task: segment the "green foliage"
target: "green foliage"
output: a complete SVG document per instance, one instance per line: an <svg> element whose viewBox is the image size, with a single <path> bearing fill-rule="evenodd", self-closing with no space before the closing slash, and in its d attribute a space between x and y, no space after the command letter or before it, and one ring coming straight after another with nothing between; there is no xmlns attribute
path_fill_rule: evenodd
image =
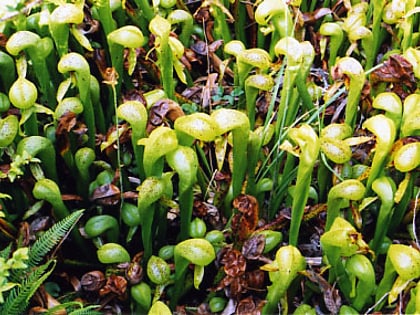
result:
<svg viewBox="0 0 420 315"><path fill-rule="evenodd" d="M50 258L45 264L39 264L46 256L59 242L63 241L83 214L83 210L79 210L55 224L49 229L38 239L34 243L30 248L24 247L12 250L12 242L1 251L0 266L0 286L2 294L6 293L8 297L4 300L1 294L0 307L0 314L20 314L24 313L29 303L31 298L48 277L53 271L56 265L56 260ZM11 253L11 257L7 259Z"/></svg>
<svg viewBox="0 0 420 315"><path fill-rule="evenodd" d="M64 261L80 251L86 254L80 264L95 262L97 267L106 271L106 285L100 298L127 311L173 313L185 294L197 292L198 307L221 313L233 301L238 307L251 301L256 309L272 313L282 306L282 312L302 312L313 313L312 300L326 301L318 304L321 312L395 312L395 304L410 311L419 310L419 270L411 276L401 276L399 259L409 254L418 257L418 216L420 133L419 89L420 67L418 1L377 0L367 1L301 1L263 0L251 4L245 1L98 0L2 1L0 5L0 32L5 42L0 48L0 241L6 244L0 254L0 303L2 313L23 313L36 289L45 281L58 262L44 258L72 232L69 243L72 250L63 254ZM96 307L68 300L48 310L47 314L65 310L70 314L97 314ZM22 225L36 227L37 219L52 215L58 222L50 228L43 227L24 236ZM127 301L109 288L113 276L121 277L131 295ZM87 216L82 234L73 228L85 212ZM318 268L310 268L302 257L314 256ZM37 239L29 248L19 245L35 235ZM343 302L327 300L338 289ZM296 278L302 279L303 291L297 284ZM74 211L79 205L89 210ZM284 266L294 267L291 274ZM17 239L17 248L9 241ZM144 278L140 268L148 271Z"/></svg>

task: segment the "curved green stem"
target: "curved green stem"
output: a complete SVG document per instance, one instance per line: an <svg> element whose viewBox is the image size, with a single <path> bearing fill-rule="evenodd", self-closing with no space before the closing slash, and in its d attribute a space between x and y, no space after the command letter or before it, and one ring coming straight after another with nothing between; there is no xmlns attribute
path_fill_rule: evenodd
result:
<svg viewBox="0 0 420 315"><path fill-rule="evenodd" d="M77 86L80 94L80 98L83 104L84 108L83 113L84 117L88 130L88 138L87 143L90 148L94 149L95 145L96 128L95 121L95 117L91 98L90 93L90 79L91 77L89 64L83 56L77 53L72 52L62 56L58 64L58 71L63 74L68 72L75 73Z"/></svg>
<svg viewBox="0 0 420 315"><path fill-rule="evenodd" d="M161 82L164 90L167 94L169 99L174 99L175 92L174 88L173 75L173 56L171 48L169 44L169 39L171 28L171 24L167 20L157 14L150 22L149 27L150 32L156 36L155 42L155 46L158 54L158 62L160 66L161 78Z"/></svg>
<svg viewBox="0 0 420 315"><path fill-rule="evenodd" d="M187 270L189 264L194 264L194 285L197 290L201 282L204 275L204 267L213 262L216 257L214 249L211 243L204 239L189 239L181 242L176 245L174 250L175 272L175 287L174 294L171 300L171 308L174 309L177 304L185 285L185 277Z"/></svg>
<svg viewBox="0 0 420 315"><path fill-rule="evenodd" d="M151 21L155 15L155 13L153 9L148 0L134 0L138 7L142 12L147 21Z"/></svg>
<svg viewBox="0 0 420 315"><path fill-rule="evenodd" d="M182 29L179 35L179 39L185 47L189 47L190 45L189 44L191 39L191 35L193 30L193 19L192 15L188 12L184 10L176 9L178 10L172 10L167 17L167 20L172 24L170 25L177 24L183 24Z"/></svg>
<svg viewBox="0 0 420 315"><path fill-rule="evenodd" d="M250 122L250 129L253 130L255 124L256 106L256 102L259 91L270 91L274 85L274 81L271 76L262 74L256 74L248 77L245 81L245 88L246 106L247 114L249 118Z"/></svg>
<svg viewBox="0 0 420 315"><path fill-rule="evenodd" d="M366 185L367 191L369 191L373 182L383 171L383 167L387 160L392 149L396 135L396 130L395 126L394 121L381 114L368 118L363 124L363 128L366 128L376 136L376 147L375 154L372 161L371 167Z"/></svg>
<svg viewBox="0 0 420 315"><path fill-rule="evenodd" d="M303 41L300 45L302 52L302 65L298 74L296 81L296 85L299 96L302 101L303 105L307 111L314 109L314 105L312 99L312 97L308 90L307 83L307 79L315 57L315 51L313 45L308 41ZM297 115L293 115L293 119Z"/></svg>
<svg viewBox="0 0 420 315"><path fill-rule="evenodd" d="M211 112L211 117L214 121L216 127L220 134L224 134L230 131L232 132L233 140L233 164L232 179L229 192L225 199L225 206L229 209L234 198L240 194L247 170L247 157L248 155L247 150L250 127L248 116L239 111L230 109L219 109Z"/></svg>
<svg viewBox="0 0 420 315"><path fill-rule="evenodd" d="M178 193L181 221L180 239L183 240L187 239L190 228L192 215L194 194L193 193L193 186L197 180L198 160L195 151L189 147L180 146L166 155L166 159L170 167L176 171L179 177L178 189L179 189Z"/></svg>
<svg viewBox="0 0 420 315"><path fill-rule="evenodd" d="M270 40L273 46L279 40L285 37L292 36L294 31L292 17L288 6L285 1L269 0L263 0L257 7L255 11L255 18L256 22L260 25L260 29L263 34L266 35L275 30L275 32Z"/></svg>
<svg viewBox="0 0 420 315"><path fill-rule="evenodd" d="M97 1L93 3L93 7L92 8L93 14L97 13L98 17L98 19L101 23L103 29L106 36L110 33L116 28L116 24L112 16L112 9L110 5L110 1Z"/></svg>
<svg viewBox="0 0 420 315"><path fill-rule="evenodd" d="M53 209L53 213L54 217L58 220L62 220L70 215L70 211L64 203L62 199L60 190L56 182L50 179L44 178L37 181L34 186L32 191L33 195L36 199L44 200L51 204ZM71 233L73 238L77 244L80 249L86 254L90 254L87 249L83 239L81 235L77 229L73 229Z"/></svg>
<svg viewBox="0 0 420 315"><path fill-rule="evenodd" d="M113 31L107 35L107 42L108 42L112 65L115 69L118 75L117 94L117 100L119 97L120 91L123 80L123 52L125 48L130 49L129 53L131 54L135 53L133 49L141 47L144 43L144 38L143 34L139 28L135 26L131 25L127 25L119 28ZM129 65L129 75L131 75L133 69L134 71L133 65Z"/></svg>
<svg viewBox="0 0 420 315"><path fill-rule="evenodd" d="M24 152L26 152L32 157L39 156L44 167L44 170L48 178L49 178L55 182L58 182L58 178L56 166L56 154L54 146L48 138L39 136L29 136L19 141L16 151L18 155L23 155Z"/></svg>
<svg viewBox="0 0 420 315"><path fill-rule="evenodd" d="M83 6L70 3L63 3L53 10L50 16L49 23L49 27L51 35L55 43L58 53L59 57L61 57L68 53L68 43L70 24L79 24L83 22L84 17Z"/></svg>
<svg viewBox="0 0 420 315"><path fill-rule="evenodd" d="M289 111L289 105L297 76L303 63L302 52L302 48L299 42L292 37L285 37L278 41L275 46L275 52L277 56L286 55L287 65L284 76L283 85L280 98L280 103L277 112L276 133L276 139L278 139L283 128L289 125L289 123L286 119L287 112Z"/></svg>
<svg viewBox="0 0 420 315"><path fill-rule="evenodd" d="M95 159L95 151L88 147L84 147L77 150L74 156L75 164L78 171L77 182L77 189L84 198L88 198L88 188L91 181L91 177L90 174L89 169Z"/></svg>
<svg viewBox="0 0 420 315"><path fill-rule="evenodd" d="M296 246L298 242L299 230L309 193L309 189L311 185L312 172L315 164L318 159L320 144L318 137L312 128L308 124L303 124L298 128L291 128L288 134L292 141L298 145L300 149L299 162L296 183L296 189L297 193L294 195L292 207L289 238L289 244L295 246Z"/></svg>
<svg viewBox="0 0 420 315"><path fill-rule="evenodd" d="M331 68L336 62L337 54L340 48L343 41L343 32L341 26L337 23L329 22L327 22L322 24L319 30L320 34L324 36L329 36L330 38L329 49L329 55L328 64ZM321 43L323 43L323 39L321 39Z"/></svg>
<svg viewBox="0 0 420 315"><path fill-rule="evenodd" d="M165 180L161 178L151 177L147 177L137 189L138 193L138 199L137 204L142 231L142 238L144 250L144 259L146 260L152 255L153 241L152 236L153 220L156 214L157 206L156 202L161 198L168 195L168 189L167 184Z"/></svg>
<svg viewBox="0 0 420 315"><path fill-rule="evenodd" d="M18 31L11 36L6 44L6 48L8 52L15 56L19 55L22 51L26 51L31 59L33 68L40 86L41 93L46 97L47 104L51 108L55 108L56 101L55 98L55 88L51 82L50 73L46 62L47 56L51 53L53 46L52 40L49 37L41 38L36 34L29 31Z"/></svg>
<svg viewBox="0 0 420 315"><path fill-rule="evenodd" d="M372 52L369 56L371 58L366 60L366 69L370 69L374 65L375 59L374 59L377 54L382 43L384 38L384 31L381 26L382 20L383 11L387 0L373 0L370 4L373 8L373 13L372 34L374 39L373 44L371 48Z"/></svg>
<svg viewBox="0 0 420 315"><path fill-rule="evenodd" d="M394 203L394 197L396 188L393 180L389 177L379 177L373 181L372 185L372 189L379 197L381 201L381 204L376 222L376 226L373 239L370 248L375 252L379 249L384 240L385 236L386 236L392 215Z"/></svg>
<svg viewBox="0 0 420 315"><path fill-rule="evenodd" d="M364 307L371 299L371 295L375 292L376 287L375 278L375 272L371 262L367 257L361 254L357 254L350 257L346 262L345 267L350 276L350 280L352 283L352 290L350 294L351 304L352 307L360 312ZM357 286L356 283L356 278L357 280Z"/></svg>
<svg viewBox="0 0 420 315"><path fill-rule="evenodd" d="M349 125L354 129L355 127L356 119L358 111L358 107L361 93L364 85L365 79L365 74L363 69L359 62L355 59L351 57L344 57L339 59L336 64L332 71L336 73L335 77L342 77L344 74L350 78L350 82L348 88L348 94L347 103L345 111L345 123Z"/></svg>
<svg viewBox="0 0 420 315"><path fill-rule="evenodd" d="M278 310L278 304L285 296L289 287L294 279L298 276L301 271L305 270L306 266L306 261L298 249L291 245L281 247L276 253L276 256L274 261L261 267L262 270L268 271L270 280L272 284L268 287L268 292L266 298L267 302L262 309L262 314L275 314Z"/></svg>
<svg viewBox="0 0 420 315"><path fill-rule="evenodd" d="M118 222L116 218L110 215L96 215L98 216L91 217L86 223L84 227L85 232L89 238L95 238L100 236L105 235L107 242L117 243L119 239L119 235L120 231Z"/></svg>
<svg viewBox="0 0 420 315"><path fill-rule="evenodd" d="M148 138L143 138L138 141L138 144L144 145L143 164L146 177L153 176L161 176L163 171L163 157L168 153L174 150L178 147L178 142L175 131L168 127L160 126L151 132Z"/></svg>
<svg viewBox="0 0 420 315"><path fill-rule="evenodd" d="M264 72L270 67L271 63L271 58L268 53L264 50L259 48L253 48L247 49L242 51L237 54L237 65L239 80L239 86L242 90L245 86L245 81L248 76L250 72L253 68L257 68L258 72Z"/></svg>
<svg viewBox="0 0 420 315"><path fill-rule="evenodd" d="M138 171L140 179L144 179L145 175L143 165L143 147L138 145L139 140L145 137L147 120L148 115L145 106L141 103L137 101L127 101L119 106L117 109L117 116L121 119L123 119L128 122L131 126L132 134L131 139L135 157Z"/></svg>
<svg viewBox="0 0 420 315"><path fill-rule="evenodd" d="M355 228L347 221L340 217L337 217L332 224L330 229L321 236L321 246L331 268L329 270L329 283L336 281L339 283L340 288L345 296L350 296L352 288L350 280L344 266L342 257L350 257L358 253L365 253L370 251L368 245L363 241L361 233L357 232Z"/></svg>
<svg viewBox="0 0 420 315"><path fill-rule="evenodd" d="M343 208L343 201L348 200L356 201L360 200L364 197L366 189L364 185L360 181L353 179L348 179L336 185L331 188L328 195L327 208L327 218L325 227L325 231L329 231L331 227L336 218L338 218L340 213L340 209Z"/></svg>

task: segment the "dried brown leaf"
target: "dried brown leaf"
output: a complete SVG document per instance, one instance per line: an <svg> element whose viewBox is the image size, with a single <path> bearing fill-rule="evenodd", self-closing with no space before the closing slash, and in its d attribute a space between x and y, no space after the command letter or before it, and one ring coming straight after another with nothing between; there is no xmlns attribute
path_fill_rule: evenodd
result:
<svg viewBox="0 0 420 315"><path fill-rule="evenodd" d="M388 83L392 83L392 87L391 85L388 90L393 92L400 96L401 99L405 99L408 95L413 93L417 87L416 80L414 76L413 67L411 63L402 56L397 54L389 56L389 59L384 62L382 67L377 69L371 73L370 78L372 85L376 85L382 82Z"/></svg>
<svg viewBox="0 0 420 315"><path fill-rule="evenodd" d="M82 289L86 291L98 291L105 285L106 281L105 275L101 271L95 270L84 274L81 279L80 282Z"/></svg>
<svg viewBox="0 0 420 315"><path fill-rule="evenodd" d="M177 102L170 99L163 99L158 101L150 108L149 113L149 117L146 129L148 134L154 129L159 126L167 124L168 121L174 122L177 118L185 115L182 109Z"/></svg>
<svg viewBox="0 0 420 315"><path fill-rule="evenodd" d="M242 253L246 259L255 260L259 259L262 254L264 250L265 244L265 239L264 235L260 234L256 234L251 237L245 241L242 247Z"/></svg>
<svg viewBox="0 0 420 315"><path fill-rule="evenodd" d="M306 12L301 14L302 19L305 24L314 24L320 19L321 19L327 15L331 14L332 12L332 10L328 8L320 8L310 12Z"/></svg>
<svg viewBox="0 0 420 315"><path fill-rule="evenodd" d="M93 192L91 197L91 201L96 201L104 205L114 205L118 203L120 199L120 191L118 187L112 184L106 184L96 188Z"/></svg>
<svg viewBox="0 0 420 315"><path fill-rule="evenodd" d="M259 217L259 210L258 203L255 197L248 195L244 195L242 194L235 198L233 202L233 207L240 212L233 216L231 225L232 229L233 236L239 241L237 242L242 242L246 240L252 232L254 232L257 226Z"/></svg>

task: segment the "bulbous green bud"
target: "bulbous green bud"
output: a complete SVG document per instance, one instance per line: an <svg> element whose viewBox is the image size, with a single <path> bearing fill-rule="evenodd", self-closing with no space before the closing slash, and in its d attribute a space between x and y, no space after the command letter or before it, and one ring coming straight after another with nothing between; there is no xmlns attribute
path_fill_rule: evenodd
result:
<svg viewBox="0 0 420 315"><path fill-rule="evenodd" d="M140 225L141 221L140 211L139 213L138 207L130 203L125 202L121 210L121 217L124 223L129 226L132 227Z"/></svg>
<svg viewBox="0 0 420 315"><path fill-rule="evenodd" d="M10 107L10 102L8 96L4 93L0 92L0 113L2 113L8 111Z"/></svg>
<svg viewBox="0 0 420 315"><path fill-rule="evenodd" d="M12 143L18 132L19 128L19 122L17 116L13 115L9 115L4 118L5 119L0 119L0 147L6 147L10 144Z"/></svg>
<svg viewBox="0 0 420 315"><path fill-rule="evenodd" d="M394 164L396 169L402 172L408 172L413 170L420 166L420 142L413 142L415 143L410 143L403 146L396 151L394 158Z"/></svg>
<svg viewBox="0 0 420 315"><path fill-rule="evenodd" d="M128 262L130 261L130 256L126 249L119 244L115 243L107 243L103 245L97 250L97 256L99 261L104 264L110 264Z"/></svg>
<svg viewBox="0 0 420 315"><path fill-rule="evenodd" d="M190 237L195 238L203 238L206 233L206 226L205 222L201 219L200 218L196 218L191 222L189 232Z"/></svg>
<svg viewBox="0 0 420 315"><path fill-rule="evenodd" d="M414 279L420 277L420 251L412 247L406 245L398 244L391 244L389 250L388 255L394 267L398 274L403 280L407 280Z"/></svg>
<svg viewBox="0 0 420 315"><path fill-rule="evenodd" d="M209 302L209 306L211 313L218 313L224 310L225 307L227 303L226 299L221 297L212 297Z"/></svg>
<svg viewBox="0 0 420 315"><path fill-rule="evenodd" d="M152 300L152 291L150 287L147 283L143 282L140 283L135 285L130 288L130 292L131 296L134 300L140 307L142 311L146 311L150 308Z"/></svg>
<svg viewBox="0 0 420 315"><path fill-rule="evenodd" d="M179 243L175 247L175 256L180 256L184 258L193 264L201 266L205 266L211 263L215 258L215 254L213 246L207 240L203 239L189 239Z"/></svg>
<svg viewBox="0 0 420 315"><path fill-rule="evenodd" d="M159 249L158 256L166 261L172 259L174 255L174 251L175 247L174 245L165 245Z"/></svg>
<svg viewBox="0 0 420 315"><path fill-rule="evenodd" d="M148 315L172 315L172 313L168 306L162 302L160 301L158 301L154 303L150 309Z"/></svg>
<svg viewBox="0 0 420 315"><path fill-rule="evenodd" d="M258 233L259 234L263 235L265 238L265 242L264 253L268 253L272 250L277 246L279 245L283 238L283 234L279 231L267 230L265 230Z"/></svg>
<svg viewBox="0 0 420 315"><path fill-rule="evenodd" d="M147 266L147 274L150 280L154 283L158 285L162 285L168 283L168 282L170 278L170 268L167 262L161 258L157 256L152 255L148 261Z"/></svg>
<svg viewBox="0 0 420 315"><path fill-rule="evenodd" d="M316 313L315 309L309 305L307 304L302 304L298 306L294 312L293 315L315 315Z"/></svg>
<svg viewBox="0 0 420 315"><path fill-rule="evenodd" d="M205 236L206 241L207 240L214 245L216 244L220 244L225 241L225 237L222 231L216 230L211 230L213 231L209 231Z"/></svg>
<svg viewBox="0 0 420 315"><path fill-rule="evenodd" d="M349 125L344 123L340 124L336 123L335 123L325 126L327 127L322 128L320 135L321 138L332 138L340 140L347 138L352 136L352 129Z"/></svg>
<svg viewBox="0 0 420 315"><path fill-rule="evenodd" d="M58 103L58 104L55 110L55 115L56 119L58 119L63 115L66 113L71 112L77 114L79 114L83 112L83 105L79 97L68 97L63 99Z"/></svg>
<svg viewBox="0 0 420 315"><path fill-rule="evenodd" d="M30 81L23 77L19 77L12 85L9 91L9 97L10 101L16 108L23 109L27 109L33 106L36 101L38 96L38 92L36 86Z"/></svg>
<svg viewBox="0 0 420 315"><path fill-rule="evenodd" d="M328 159L337 164L343 164L347 162L351 159L352 155L352 151L349 145L342 141L335 139L332 138L328 139L321 139L321 148L322 152L326 155Z"/></svg>

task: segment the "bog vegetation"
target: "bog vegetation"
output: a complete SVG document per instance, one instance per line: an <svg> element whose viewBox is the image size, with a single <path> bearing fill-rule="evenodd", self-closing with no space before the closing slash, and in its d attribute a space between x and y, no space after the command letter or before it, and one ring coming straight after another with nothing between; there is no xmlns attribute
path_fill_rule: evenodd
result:
<svg viewBox="0 0 420 315"><path fill-rule="evenodd" d="M419 173L420 159L420 96L417 85L420 78L420 8L414 0L335 1L235 0L178 1L174 0L2 0L0 12L0 313L7 314L199 314L299 314L420 313Z"/></svg>

